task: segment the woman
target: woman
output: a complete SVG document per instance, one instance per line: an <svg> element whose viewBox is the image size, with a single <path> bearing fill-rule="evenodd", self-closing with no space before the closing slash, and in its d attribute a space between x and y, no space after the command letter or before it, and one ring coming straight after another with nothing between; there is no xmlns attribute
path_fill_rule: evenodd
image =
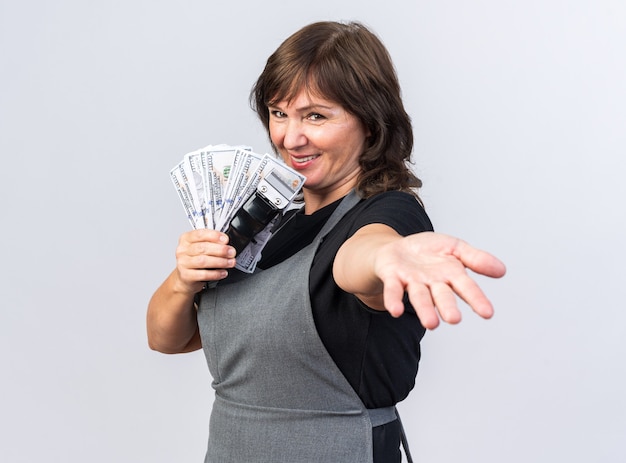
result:
<svg viewBox="0 0 626 463"><path fill-rule="evenodd" d="M400 98L400 89L390 57L379 39L359 23L322 22L308 25L287 39L270 57L250 96L253 106L268 132L273 147L286 164L305 175L304 208L285 219L264 250L258 273L248 277L235 274L235 252L225 234L212 230L195 230L182 235L177 249L177 266L152 297L148 310L148 335L151 348L168 353L187 352L203 348L214 380L215 400L211 417L207 462L400 462L401 427L393 406L407 396L415 382L424 330L436 328L440 319L453 324L461 320L454 293L466 301L478 315L488 319L494 310L480 289L466 273L466 268L491 277L501 277L506 269L498 259L455 238L434 233L415 191L421 184L407 166L413 144L411 123Z"/></svg>

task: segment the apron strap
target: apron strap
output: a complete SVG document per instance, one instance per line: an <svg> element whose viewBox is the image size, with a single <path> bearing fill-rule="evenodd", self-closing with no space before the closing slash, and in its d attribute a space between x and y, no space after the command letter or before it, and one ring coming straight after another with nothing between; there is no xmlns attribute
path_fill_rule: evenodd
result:
<svg viewBox="0 0 626 463"><path fill-rule="evenodd" d="M393 407L388 407L372 409L367 409L368 414L373 428L375 427L383 425L393 421L397 419L396 409L392 406Z"/></svg>
<svg viewBox="0 0 626 463"><path fill-rule="evenodd" d="M317 238L320 242L334 227L352 207L359 203L361 199L356 191L353 189L343 199L327 221L318 235Z"/></svg>
<svg viewBox="0 0 626 463"><path fill-rule="evenodd" d="M401 435L401 440L402 444L406 457L408 463L413 463L413 460L410 451L405 431L398 412L396 408L396 413L398 421L400 425Z"/></svg>
<svg viewBox="0 0 626 463"><path fill-rule="evenodd" d="M388 407L373 409L367 409L368 414L373 427L381 426L397 419L400 426L400 431L401 443L408 463L413 463L412 457L409 449L407 437L398 412L396 407Z"/></svg>

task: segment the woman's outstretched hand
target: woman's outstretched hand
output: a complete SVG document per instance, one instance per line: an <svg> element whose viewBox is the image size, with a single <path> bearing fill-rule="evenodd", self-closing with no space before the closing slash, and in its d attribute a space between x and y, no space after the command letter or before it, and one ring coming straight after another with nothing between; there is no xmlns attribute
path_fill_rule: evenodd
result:
<svg viewBox="0 0 626 463"><path fill-rule="evenodd" d="M492 305L476 282L468 273L468 269L476 273L495 278L501 277L506 273L505 265L493 255L478 249L455 237L432 232L424 232L402 237L391 228L382 224L371 224L362 228L344 243L337 254L333 269L335 280L342 289L355 295L365 304L374 309L387 311L396 318L404 312L403 296L407 294L423 326L428 329L435 329L441 320L453 324L461 321L461 313L457 304L456 296L460 297L481 317L490 318L494 313Z"/></svg>
<svg viewBox="0 0 626 463"><path fill-rule="evenodd" d="M380 247L374 262L374 272L383 284L383 299L385 309L395 316L400 316L404 312L403 296L406 291L424 327L430 329L437 328L440 319L448 323L458 323L461 319L461 313L457 305L456 296L460 297L481 317L490 318L494 311L492 305L475 280L468 275L467 268L479 274L495 278L502 277L506 271L505 265L493 255L478 249L457 238L432 232L424 232L394 240Z"/></svg>

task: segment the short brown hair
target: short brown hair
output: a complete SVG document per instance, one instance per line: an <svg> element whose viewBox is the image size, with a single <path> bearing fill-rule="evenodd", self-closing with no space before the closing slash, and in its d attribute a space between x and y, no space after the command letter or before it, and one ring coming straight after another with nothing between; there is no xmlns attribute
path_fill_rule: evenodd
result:
<svg viewBox="0 0 626 463"><path fill-rule="evenodd" d="M269 107L283 100L291 101L303 89L340 104L361 121L370 133L369 144L359 158L361 170L356 190L364 197L369 197L382 192L392 190L408 191L417 196L416 190L423 184L411 171L408 165L413 145L413 135L411 121L403 106L399 84L394 67L388 52L378 37L360 23L318 22L306 26L287 38L269 58L250 95L251 104L269 133Z"/></svg>

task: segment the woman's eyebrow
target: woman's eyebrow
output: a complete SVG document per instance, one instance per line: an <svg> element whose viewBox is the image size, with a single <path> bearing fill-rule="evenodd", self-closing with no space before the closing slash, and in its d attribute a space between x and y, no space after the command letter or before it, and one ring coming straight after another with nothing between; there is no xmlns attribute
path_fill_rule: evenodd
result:
<svg viewBox="0 0 626 463"><path fill-rule="evenodd" d="M309 104L305 106L299 107L294 109L299 112L304 112L319 109L332 110L334 106L329 106L324 104L314 103L313 104ZM278 109L282 111L281 106L276 104L277 105L268 105L269 110L270 109Z"/></svg>

